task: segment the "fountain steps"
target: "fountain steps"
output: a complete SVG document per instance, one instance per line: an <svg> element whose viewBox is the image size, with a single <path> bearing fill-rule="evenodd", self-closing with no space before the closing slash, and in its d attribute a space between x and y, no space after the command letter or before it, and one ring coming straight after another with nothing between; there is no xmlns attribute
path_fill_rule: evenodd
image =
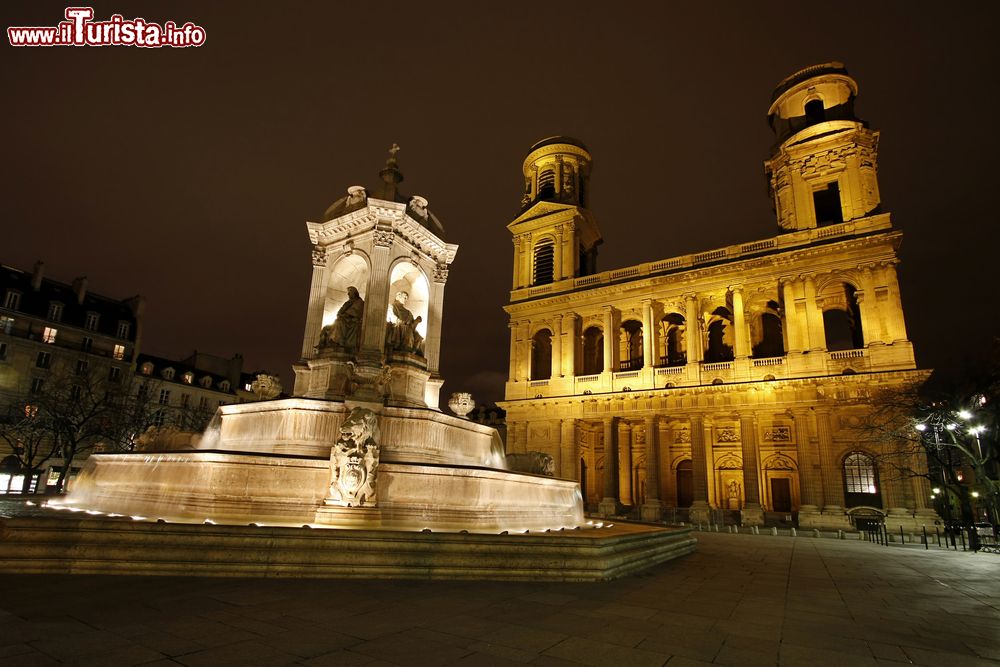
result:
<svg viewBox="0 0 1000 667"><path fill-rule="evenodd" d="M436 579L595 581L614 579L693 552L696 542L688 529L670 529L634 524L617 524L611 527L544 533L504 535L210 525L148 522L125 519L56 516L52 517L4 519L0 524L0 572L32 574L75 574L236 577Z"/></svg>

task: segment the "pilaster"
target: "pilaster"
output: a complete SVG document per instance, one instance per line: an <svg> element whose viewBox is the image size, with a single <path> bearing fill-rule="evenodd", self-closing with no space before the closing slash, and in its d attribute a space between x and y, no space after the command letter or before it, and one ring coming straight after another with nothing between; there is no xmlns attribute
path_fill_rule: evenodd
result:
<svg viewBox="0 0 1000 667"><path fill-rule="evenodd" d="M759 459L757 439L757 421L755 416L751 414L741 414L740 419L740 432L742 455L744 492L746 502L741 514L743 525L763 525L764 521L763 509L760 500L759 477Z"/></svg>
<svg viewBox="0 0 1000 667"><path fill-rule="evenodd" d="M603 421L604 475L604 496L599 505L598 512L605 516L612 516L619 513L620 507L618 499L618 473L617 469L618 455L616 418L612 417L605 417Z"/></svg>
<svg viewBox="0 0 1000 667"><path fill-rule="evenodd" d="M640 518L645 521L660 521L662 514L662 503L660 499L660 482L659 473L660 469L659 452L659 430L656 417L648 413L644 418L644 424L646 463L646 494L645 501L640 509Z"/></svg>

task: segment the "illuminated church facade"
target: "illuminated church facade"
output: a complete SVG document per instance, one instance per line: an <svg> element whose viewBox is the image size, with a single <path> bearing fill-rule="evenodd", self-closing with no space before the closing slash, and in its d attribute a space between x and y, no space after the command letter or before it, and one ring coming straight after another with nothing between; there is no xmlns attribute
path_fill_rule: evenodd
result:
<svg viewBox="0 0 1000 667"><path fill-rule="evenodd" d="M795 516L801 527L849 528L852 514L881 512L892 525L932 524L935 518L926 479L901 477L879 468L876 447L858 435L878 391L922 380L906 330L896 268L901 235L881 206L877 179L878 133L855 115L856 83L839 62L804 69L779 83L767 115L778 140L765 168L780 231L776 236L599 273L595 257L603 236L587 202L592 157L582 142L557 136L535 144L523 163L525 189L521 214L508 225L514 244L513 279L509 305L510 363L503 407L507 410L508 452L543 451L553 456L558 475L580 481L587 506L609 516L629 510L648 520L686 511L691 522L709 522L716 510L738 511L743 524L758 525Z"/></svg>

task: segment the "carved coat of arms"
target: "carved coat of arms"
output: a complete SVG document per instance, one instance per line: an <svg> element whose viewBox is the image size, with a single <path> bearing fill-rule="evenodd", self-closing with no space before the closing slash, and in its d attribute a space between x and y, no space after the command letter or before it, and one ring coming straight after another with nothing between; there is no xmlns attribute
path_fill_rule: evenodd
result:
<svg viewBox="0 0 1000 667"><path fill-rule="evenodd" d="M364 408L353 408L340 428L340 435L331 450L331 482L327 504L349 507L371 507L376 505L376 480L379 461L379 444L380 434L376 413Z"/></svg>

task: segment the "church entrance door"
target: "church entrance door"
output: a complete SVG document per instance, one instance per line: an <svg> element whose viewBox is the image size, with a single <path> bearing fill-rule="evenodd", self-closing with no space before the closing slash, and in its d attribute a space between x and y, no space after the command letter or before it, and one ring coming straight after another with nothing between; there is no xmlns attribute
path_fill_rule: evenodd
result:
<svg viewBox="0 0 1000 667"><path fill-rule="evenodd" d="M772 511L777 512L791 512L792 510L790 478L771 478L771 489Z"/></svg>

